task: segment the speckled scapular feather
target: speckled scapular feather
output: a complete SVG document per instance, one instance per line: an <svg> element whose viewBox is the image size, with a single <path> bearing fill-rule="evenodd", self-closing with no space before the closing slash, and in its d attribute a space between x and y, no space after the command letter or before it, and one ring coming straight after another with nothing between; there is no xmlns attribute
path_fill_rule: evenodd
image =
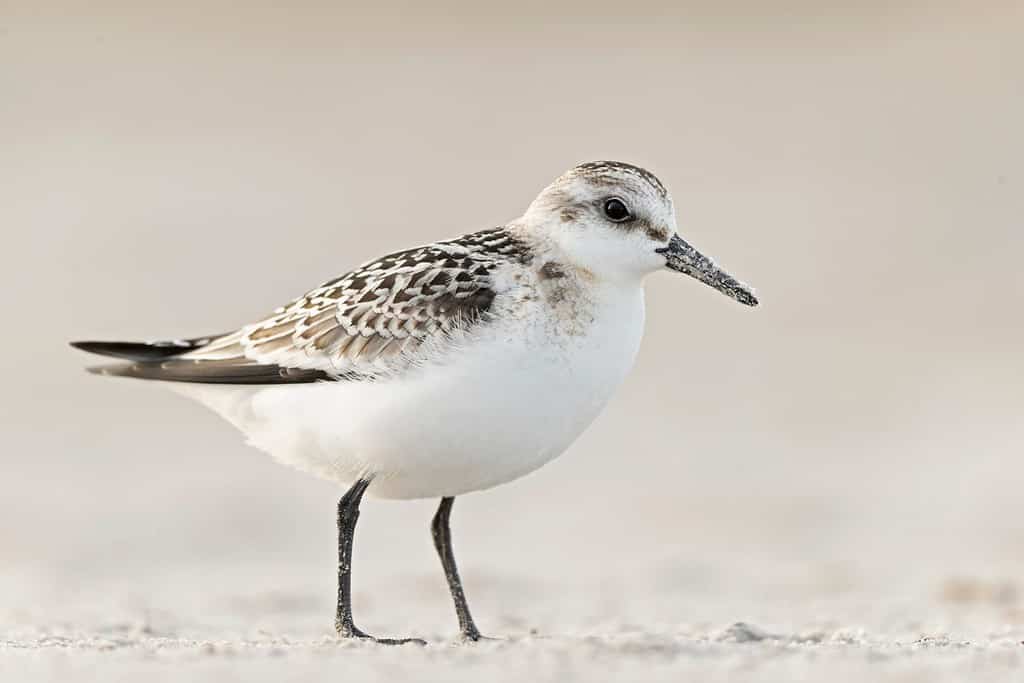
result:
<svg viewBox="0 0 1024 683"><path fill-rule="evenodd" d="M226 334L156 343L81 342L79 348L131 361L99 370L105 374L171 381L182 391L208 405L244 432L249 443L291 464L346 485L362 477L373 478L370 495L399 498L454 495L499 484L531 471L563 452L598 414L631 367L641 340L644 318L643 285L647 275L663 269L685 273L748 305L758 303L750 291L677 236L673 202L664 186L651 172L622 162L588 162L569 170L541 192L521 217L499 227L390 254L321 285L267 317Z"/></svg>
<svg viewBox="0 0 1024 683"><path fill-rule="evenodd" d="M426 339L445 338L484 319L495 297L492 270L504 263L527 264L531 259L528 247L503 228L497 228L392 254L366 264L348 274L317 287L263 320L211 341L206 345L164 364L164 370L222 373L235 363L241 369L254 365L271 365L296 371L321 371L292 375L312 379L370 378L398 371L403 365L414 362Z"/></svg>

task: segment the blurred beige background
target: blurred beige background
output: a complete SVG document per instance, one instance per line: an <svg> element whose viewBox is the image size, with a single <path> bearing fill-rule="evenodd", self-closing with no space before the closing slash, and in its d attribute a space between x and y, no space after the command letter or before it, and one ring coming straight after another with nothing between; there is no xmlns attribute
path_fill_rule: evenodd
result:
<svg viewBox="0 0 1024 683"><path fill-rule="evenodd" d="M223 2L164 7L134 3L0 3L0 202L6 298L0 513L0 640L8 644L5 666L20 674L84 673L96 665L159 670L133 655L97 654L95 644L165 640L182 659L200 642L313 642L331 635L336 489L249 450L225 422L159 387L87 377L89 359L65 347L70 338L155 338L214 333L262 314L302 291L388 250L495 225L518 215L544 184L577 161L612 157L650 167L673 191L684 236L758 290L764 306L747 310L693 282L662 275L648 282L648 330L636 369L608 410L562 459L515 484L460 499L454 518L457 549L477 620L486 632L528 639L496 652L501 669L456 651L460 669L493 677L698 672L711 680L753 655L720 634L741 619L775 633L858 639L883 649L926 636L995 644L1024 640L1024 267L1024 11L1020 3L560 3L246 6ZM357 615L370 631L450 638L456 626L426 528L435 503L366 503L356 553ZM456 677L446 655L330 655L295 647L291 666L327 676L339 671ZM759 671L839 680L840 664L854 680L873 658L831 653L825 660L767 653ZM979 670L973 650L932 660L879 660L892 674ZM984 671L1022 665L1020 650L1006 649ZM63 637L92 659L50 654ZM690 657L692 643L718 643L712 657ZM10 654L42 645L37 660ZM249 680L276 670L254 663ZM546 638L531 650L530 628Z"/></svg>

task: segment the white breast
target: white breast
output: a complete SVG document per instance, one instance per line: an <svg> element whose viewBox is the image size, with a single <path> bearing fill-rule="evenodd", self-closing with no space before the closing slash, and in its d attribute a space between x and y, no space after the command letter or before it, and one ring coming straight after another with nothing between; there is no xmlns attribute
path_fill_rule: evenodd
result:
<svg viewBox="0 0 1024 683"><path fill-rule="evenodd" d="M561 454L597 416L632 365L641 339L644 314L643 291L639 286L596 288L582 311L578 302L566 301L578 310L558 312L547 301L517 302L518 311L505 310L476 337L438 361L398 377L376 382L357 381L247 388L204 385L176 385L172 387L205 403L239 428L250 444L288 464L345 485L362 476L374 476L369 494L392 499L449 496L498 485L526 474ZM571 313L577 327L567 326L566 314Z"/></svg>

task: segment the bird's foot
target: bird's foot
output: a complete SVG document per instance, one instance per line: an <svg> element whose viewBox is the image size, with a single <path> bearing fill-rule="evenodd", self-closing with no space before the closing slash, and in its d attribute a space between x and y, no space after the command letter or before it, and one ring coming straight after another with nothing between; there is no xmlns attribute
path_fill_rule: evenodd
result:
<svg viewBox="0 0 1024 683"><path fill-rule="evenodd" d="M482 635L479 631L474 628L467 630L463 630L460 637L461 642L466 644L480 642L494 642L502 639Z"/></svg>
<svg viewBox="0 0 1024 683"><path fill-rule="evenodd" d="M383 645L397 645L414 644L424 646L428 645L425 640L418 638L381 638L372 636L364 632L355 625L338 627L337 630L339 637L347 639L356 639L375 643Z"/></svg>
<svg viewBox="0 0 1024 683"><path fill-rule="evenodd" d="M407 638L379 638L371 636L365 636L366 639L381 645L404 645L409 644L421 646L427 646L427 641L423 639L413 637Z"/></svg>

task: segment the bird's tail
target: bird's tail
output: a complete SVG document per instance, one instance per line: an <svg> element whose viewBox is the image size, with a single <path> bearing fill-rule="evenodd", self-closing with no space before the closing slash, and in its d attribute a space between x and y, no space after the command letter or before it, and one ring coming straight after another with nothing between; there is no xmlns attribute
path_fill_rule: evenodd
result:
<svg viewBox="0 0 1024 683"><path fill-rule="evenodd" d="M213 335L191 339L145 342L103 341L75 341L70 343L71 347L95 354L125 360L137 362L146 362L167 360L195 350L205 346L222 335Z"/></svg>

